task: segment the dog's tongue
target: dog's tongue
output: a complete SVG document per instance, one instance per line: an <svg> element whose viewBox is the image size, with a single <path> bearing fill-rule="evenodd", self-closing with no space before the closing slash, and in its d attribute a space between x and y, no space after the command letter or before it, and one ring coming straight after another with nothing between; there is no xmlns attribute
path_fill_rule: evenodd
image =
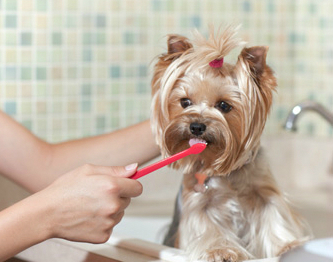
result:
<svg viewBox="0 0 333 262"><path fill-rule="evenodd" d="M194 144L201 143L207 144L208 143L204 140L199 138L191 138L189 141L189 145L192 147Z"/></svg>

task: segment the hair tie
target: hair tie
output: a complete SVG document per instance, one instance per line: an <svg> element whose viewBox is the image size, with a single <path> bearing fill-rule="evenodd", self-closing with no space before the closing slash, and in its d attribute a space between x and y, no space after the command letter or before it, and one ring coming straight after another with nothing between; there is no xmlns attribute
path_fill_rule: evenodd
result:
<svg viewBox="0 0 333 262"><path fill-rule="evenodd" d="M213 68L219 68L223 66L223 60L224 62L223 58L219 59L216 59L210 62L209 65L210 66Z"/></svg>

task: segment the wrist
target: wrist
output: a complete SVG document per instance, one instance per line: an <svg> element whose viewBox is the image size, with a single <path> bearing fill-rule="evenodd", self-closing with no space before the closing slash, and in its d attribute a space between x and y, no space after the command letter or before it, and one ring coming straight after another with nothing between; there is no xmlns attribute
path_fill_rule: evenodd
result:
<svg viewBox="0 0 333 262"><path fill-rule="evenodd" d="M47 209L44 204L45 202L36 195L32 195L28 197L0 212L0 241L1 245L0 252L0 260L2 261L28 248L49 238L50 236L50 231L47 220Z"/></svg>

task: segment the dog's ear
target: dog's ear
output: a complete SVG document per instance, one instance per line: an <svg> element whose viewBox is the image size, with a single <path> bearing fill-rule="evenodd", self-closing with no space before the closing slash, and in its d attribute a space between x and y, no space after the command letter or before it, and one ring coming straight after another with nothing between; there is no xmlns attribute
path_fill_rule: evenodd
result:
<svg viewBox="0 0 333 262"><path fill-rule="evenodd" d="M252 73L255 77L260 78L264 71L266 66L266 59L268 48L269 47L261 46L254 46L256 47L244 48L242 51L240 55L244 60L248 62L250 69Z"/></svg>
<svg viewBox="0 0 333 262"><path fill-rule="evenodd" d="M186 37L180 35L172 34L174 35L170 35L169 34L167 43L168 45L168 54L173 59L177 58L182 55L185 51L193 47L192 45Z"/></svg>

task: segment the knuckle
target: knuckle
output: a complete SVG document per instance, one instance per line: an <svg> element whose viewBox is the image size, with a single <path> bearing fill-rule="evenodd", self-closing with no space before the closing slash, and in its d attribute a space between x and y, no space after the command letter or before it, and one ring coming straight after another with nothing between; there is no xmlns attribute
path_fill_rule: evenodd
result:
<svg viewBox="0 0 333 262"><path fill-rule="evenodd" d="M118 194L119 193L121 189L119 185L116 183L111 181L108 185L107 188L108 193L112 195L114 194Z"/></svg>
<svg viewBox="0 0 333 262"><path fill-rule="evenodd" d="M110 216L114 215L120 211L121 211L122 207L119 201L116 201L110 205L109 208L109 216L112 215Z"/></svg>

